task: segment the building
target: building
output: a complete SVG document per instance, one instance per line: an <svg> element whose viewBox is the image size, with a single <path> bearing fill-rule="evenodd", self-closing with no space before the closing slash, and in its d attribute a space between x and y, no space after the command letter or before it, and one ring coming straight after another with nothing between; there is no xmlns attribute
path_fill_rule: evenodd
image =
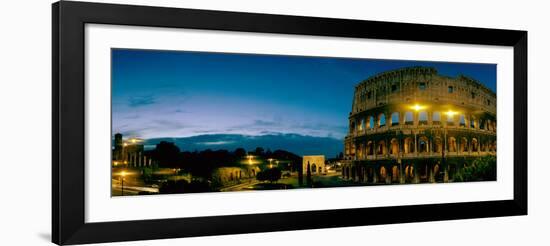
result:
<svg viewBox="0 0 550 246"><path fill-rule="evenodd" d="M308 164L312 175L322 174L326 174L325 160L325 156L323 155L310 155L306 156L303 156L303 162L302 166L303 174L307 174L308 166Z"/></svg>
<svg viewBox="0 0 550 246"><path fill-rule="evenodd" d="M142 167L151 166L152 164L152 159L144 154L144 149L143 140L136 138L131 138L124 141L123 138L123 134L117 133L114 138L114 144L112 152L112 166Z"/></svg>
<svg viewBox="0 0 550 246"><path fill-rule="evenodd" d="M243 167L223 167L217 168L213 171L212 176L212 180L215 186L220 186L220 187L237 184L244 180L248 180L256 177L257 173L260 173L260 168L256 166L245 166Z"/></svg>
<svg viewBox="0 0 550 246"><path fill-rule="evenodd" d="M428 67L410 67L381 73L367 79L356 85L352 107L349 117L349 131L344 141L344 155L346 160L341 172L344 178L369 183L393 183L446 182L452 179L454 173L466 163L480 156L487 155L496 155L496 94L476 80L465 76L449 77L438 74L436 69Z"/></svg>

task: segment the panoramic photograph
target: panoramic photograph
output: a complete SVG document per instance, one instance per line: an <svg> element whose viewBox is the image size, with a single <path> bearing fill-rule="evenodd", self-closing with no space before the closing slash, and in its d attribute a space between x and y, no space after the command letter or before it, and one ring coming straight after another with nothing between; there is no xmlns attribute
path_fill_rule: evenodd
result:
<svg viewBox="0 0 550 246"><path fill-rule="evenodd" d="M111 49L112 104L111 196L122 196L216 192L307 189L364 186L429 184L438 185L446 183L496 181L497 165L496 159L497 105L496 95L497 65L490 64L279 55L128 49Z"/></svg>

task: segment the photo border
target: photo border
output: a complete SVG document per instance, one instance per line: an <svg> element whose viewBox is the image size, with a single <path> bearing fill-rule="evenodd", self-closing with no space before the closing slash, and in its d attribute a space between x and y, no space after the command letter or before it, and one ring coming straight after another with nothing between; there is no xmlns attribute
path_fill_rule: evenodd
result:
<svg viewBox="0 0 550 246"><path fill-rule="evenodd" d="M75 244L198 236L290 230L430 221L521 215L527 215L527 31L522 31L385 22L293 16L201 10L63 1L52 4L52 242L59 244ZM345 209L218 216L110 222L86 223L84 219L85 196L84 191L85 128L84 81L84 30L87 23L234 31L375 39L511 46L514 50L514 199L493 201Z"/></svg>

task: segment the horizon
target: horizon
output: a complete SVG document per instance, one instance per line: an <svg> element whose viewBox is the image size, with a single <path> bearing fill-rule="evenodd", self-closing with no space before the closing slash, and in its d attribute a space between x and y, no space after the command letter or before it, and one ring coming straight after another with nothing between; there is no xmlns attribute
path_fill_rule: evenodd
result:
<svg viewBox="0 0 550 246"><path fill-rule="evenodd" d="M119 132L126 136L146 139L163 138L183 138L204 135L231 134L255 136L264 136L272 134L294 134L313 137L324 137L342 140L348 130L348 115L351 110L354 86L372 76L385 71L413 66L428 66L436 68L441 75L455 77L461 74L475 79L494 92L496 91L496 64L484 64L390 60L248 54L121 49L112 49L112 134Z"/></svg>

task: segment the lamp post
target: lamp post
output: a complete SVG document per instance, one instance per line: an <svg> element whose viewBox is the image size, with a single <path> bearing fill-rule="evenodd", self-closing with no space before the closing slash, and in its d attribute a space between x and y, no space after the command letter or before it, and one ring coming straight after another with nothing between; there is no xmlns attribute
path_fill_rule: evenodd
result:
<svg viewBox="0 0 550 246"><path fill-rule="evenodd" d="M125 171L122 171L121 174L121 190L122 190L121 194L123 197L124 193L124 178L126 175Z"/></svg>

